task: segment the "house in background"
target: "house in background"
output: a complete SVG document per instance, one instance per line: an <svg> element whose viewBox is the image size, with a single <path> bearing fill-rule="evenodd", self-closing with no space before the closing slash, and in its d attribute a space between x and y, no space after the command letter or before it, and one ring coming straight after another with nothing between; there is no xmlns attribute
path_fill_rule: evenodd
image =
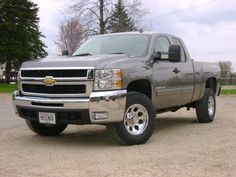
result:
<svg viewBox="0 0 236 177"><path fill-rule="evenodd" d="M10 81L11 82L12 81L16 81L17 79L17 74L18 72L13 69L12 70L10 74L10 78L7 80L6 80L5 71L6 64L0 64L0 81Z"/></svg>
<svg viewBox="0 0 236 177"><path fill-rule="evenodd" d="M0 80L4 80L5 78L4 74L5 70L5 64L0 64Z"/></svg>

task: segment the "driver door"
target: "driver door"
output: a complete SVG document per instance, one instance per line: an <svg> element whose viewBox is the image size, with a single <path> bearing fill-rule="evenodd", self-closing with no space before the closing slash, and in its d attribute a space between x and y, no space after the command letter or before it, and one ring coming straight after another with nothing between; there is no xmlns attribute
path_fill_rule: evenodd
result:
<svg viewBox="0 0 236 177"><path fill-rule="evenodd" d="M166 54L162 55L162 60L160 60L154 63L153 68L153 78L155 87L155 91L157 96L156 103L157 109L161 109L173 107L177 106L181 104L182 95L181 94L181 79L180 75L178 71L179 63L174 63L169 61L167 56L169 55ZM165 36L160 36L156 38L155 48L155 52L159 52L166 53L169 51L169 47L171 44L169 39Z"/></svg>

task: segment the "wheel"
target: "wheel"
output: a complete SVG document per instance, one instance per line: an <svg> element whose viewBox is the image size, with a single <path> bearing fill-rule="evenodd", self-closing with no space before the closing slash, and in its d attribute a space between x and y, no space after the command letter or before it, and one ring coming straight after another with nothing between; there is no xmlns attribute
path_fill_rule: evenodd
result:
<svg viewBox="0 0 236 177"><path fill-rule="evenodd" d="M42 136L54 136L58 135L64 131L67 126L66 124L56 125L49 125L41 124L38 122L33 121L29 120L26 120L26 123L29 128L35 133Z"/></svg>
<svg viewBox="0 0 236 177"><path fill-rule="evenodd" d="M149 139L153 132L155 124L155 116L156 118L155 110L152 104L152 103L148 97L140 93L134 92L130 92L127 96L126 108L123 120L122 122L111 125L108 125L108 129L112 134L117 143L123 145L129 145L140 144L144 143Z"/></svg>
<svg viewBox="0 0 236 177"><path fill-rule="evenodd" d="M197 118L200 123L209 123L213 121L215 116L216 106L215 94L214 93L212 89L206 88L204 96L201 100L196 103L196 110Z"/></svg>

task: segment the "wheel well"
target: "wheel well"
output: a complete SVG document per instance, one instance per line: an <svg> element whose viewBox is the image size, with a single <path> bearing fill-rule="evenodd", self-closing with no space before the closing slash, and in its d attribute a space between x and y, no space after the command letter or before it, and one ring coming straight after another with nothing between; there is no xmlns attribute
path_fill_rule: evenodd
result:
<svg viewBox="0 0 236 177"><path fill-rule="evenodd" d="M152 95L151 84L149 80L145 80L145 79L143 80L139 80L133 81L130 83L129 84L127 88L128 93L129 92L133 91L137 92L142 93L151 99L152 97Z"/></svg>
<svg viewBox="0 0 236 177"><path fill-rule="evenodd" d="M217 82L216 78L209 78L208 80L207 78L206 84L206 88L211 88L214 92L216 95L217 86Z"/></svg>

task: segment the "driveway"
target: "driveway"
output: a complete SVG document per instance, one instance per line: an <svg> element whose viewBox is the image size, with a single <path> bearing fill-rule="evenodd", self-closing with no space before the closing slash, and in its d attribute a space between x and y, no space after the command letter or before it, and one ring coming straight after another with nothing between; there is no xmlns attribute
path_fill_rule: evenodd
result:
<svg viewBox="0 0 236 177"><path fill-rule="evenodd" d="M63 134L57 137L41 137L34 134L27 128L22 119L16 117L12 108L10 95L0 94L0 177L57 177L112 176L143 176L147 177L152 176L181 176L192 177L203 176L220 177L225 176L230 177L236 176L236 103L236 96L223 96L217 98L217 109L216 118L214 122L210 124L197 124L195 111L193 110L187 112L185 108L173 113L168 113L157 115L156 129L150 140L145 145L127 146L119 146L114 143L107 132L105 126L69 126Z"/></svg>

